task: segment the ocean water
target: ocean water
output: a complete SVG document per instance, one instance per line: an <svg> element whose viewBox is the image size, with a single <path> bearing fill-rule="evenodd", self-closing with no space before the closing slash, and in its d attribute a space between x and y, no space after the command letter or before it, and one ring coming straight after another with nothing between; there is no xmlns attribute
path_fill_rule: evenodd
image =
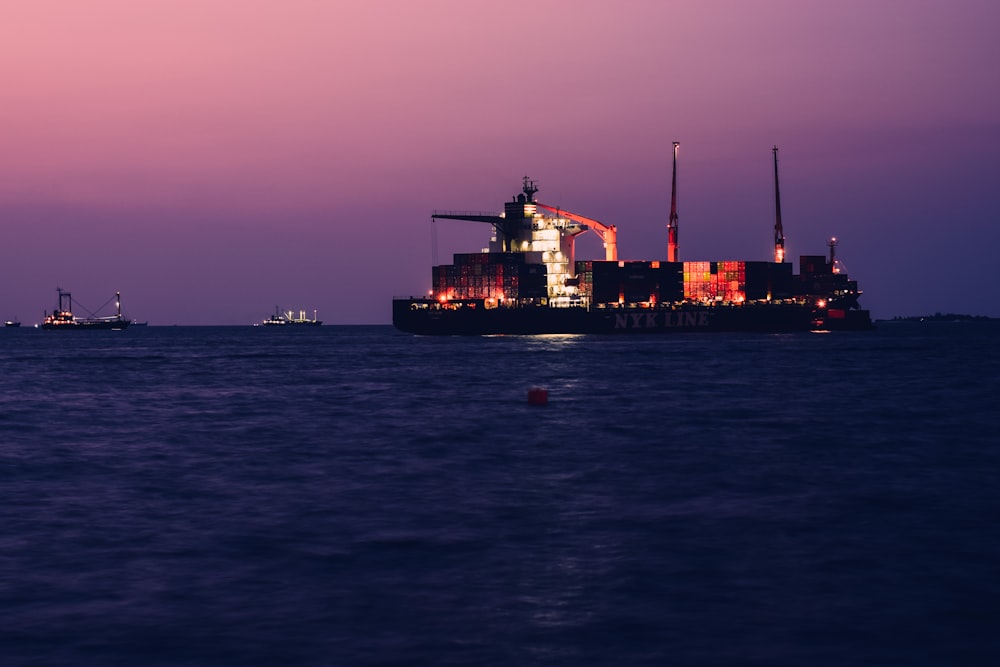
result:
<svg viewBox="0 0 1000 667"><path fill-rule="evenodd" d="M120 332L61 333L0 329L0 659L2 665L1000 665L1000 326L996 323L885 323L876 332L784 335L703 334L622 338L587 336L424 338L399 334L389 327L330 327L278 331L247 327L149 327ZM532 385L548 389L548 406L528 405Z"/></svg>

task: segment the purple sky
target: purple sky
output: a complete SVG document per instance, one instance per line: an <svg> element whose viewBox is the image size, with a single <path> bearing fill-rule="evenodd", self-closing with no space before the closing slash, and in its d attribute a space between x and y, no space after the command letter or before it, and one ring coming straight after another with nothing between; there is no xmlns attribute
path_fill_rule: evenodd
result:
<svg viewBox="0 0 1000 667"><path fill-rule="evenodd" d="M539 200L618 226L621 259L665 259L671 140L680 141L679 202L681 260L770 259L773 218L771 145L779 145L783 218L789 256L825 253L829 236L840 239L838 255L865 292L862 301L878 318L945 311L1000 316L996 256L1000 243L1000 3L990 0L607 1L330 0L40 0L3 3L0 22L0 316L32 324L55 305L56 285L72 291L77 302L94 310L120 289L127 313L152 324L250 324L282 308L316 310L328 324L389 323L392 295L422 294L431 286L432 209L500 210L527 174L539 183ZM486 246L488 225L437 222L438 259ZM578 240L578 258L601 258L599 239L591 233Z"/></svg>

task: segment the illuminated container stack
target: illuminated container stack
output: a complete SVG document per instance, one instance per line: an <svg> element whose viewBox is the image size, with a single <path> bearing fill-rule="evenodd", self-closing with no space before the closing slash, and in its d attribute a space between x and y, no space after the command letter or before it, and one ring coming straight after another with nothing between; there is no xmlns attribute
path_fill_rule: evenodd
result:
<svg viewBox="0 0 1000 667"><path fill-rule="evenodd" d="M823 256L803 256L801 260L802 276L793 276L791 263L777 263L762 261L701 261L679 262L651 261L609 261L587 260L574 262L576 278L561 278L569 293L578 295L579 299L566 304L616 305L629 304L645 306L686 302L739 305L748 301L789 299L794 294L838 294L848 292L857 284L833 272ZM454 254L454 264L433 267L433 297L452 300L479 299L510 305L529 302L544 304L551 298L552 291L546 265L530 262L528 254L516 252Z"/></svg>
<svg viewBox="0 0 1000 667"><path fill-rule="evenodd" d="M452 299L486 299L500 301L508 300L514 302L521 299L536 299L546 296L546 278L544 265L526 264L524 253L463 253L454 255L454 264L434 266L432 283L434 296Z"/></svg>
<svg viewBox="0 0 1000 667"><path fill-rule="evenodd" d="M731 303L738 303L746 300L746 262L732 261L711 262L707 261L683 262L684 298L688 300L705 302L720 301Z"/></svg>
<svg viewBox="0 0 1000 667"><path fill-rule="evenodd" d="M691 301L710 302L740 303L747 300L747 262L741 261L695 261L683 263L684 289L684 298Z"/></svg>
<svg viewBox="0 0 1000 667"><path fill-rule="evenodd" d="M741 303L747 301L788 298L791 294L792 280L792 265L788 263L778 263L758 261L698 261L684 263L684 298L689 301L706 302Z"/></svg>

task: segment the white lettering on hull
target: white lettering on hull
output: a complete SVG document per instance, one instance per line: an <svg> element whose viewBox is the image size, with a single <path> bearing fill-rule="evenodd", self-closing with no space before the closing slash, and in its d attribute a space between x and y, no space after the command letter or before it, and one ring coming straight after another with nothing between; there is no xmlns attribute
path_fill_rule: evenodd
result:
<svg viewBox="0 0 1000 667"><path fill-rule="evenodd" d="M672 329L703 328L709 326L709 313L705 311L667 311L665 312L627 313L614 315L614 329Z"/></svg>

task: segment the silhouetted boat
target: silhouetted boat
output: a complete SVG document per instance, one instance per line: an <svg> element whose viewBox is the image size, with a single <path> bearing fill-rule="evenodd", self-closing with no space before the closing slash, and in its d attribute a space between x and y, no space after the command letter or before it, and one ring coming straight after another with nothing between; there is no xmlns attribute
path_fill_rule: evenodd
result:
<svg viewBox="0 0 1000 667"><path fill-rule="evenodd" d="M15 316L15 320L8 320L4 322L4 326L7 327L20 327L21 325L20 320L19 322Z"/></svg>
<svg viewBox="0 0 1000 667"><path fill-rule="evenodd" d="M40 328L47 330L125 330L129 325L131 321L122 317L121 311L120 292L115 292L115 298L116 312L115 316L76 318L72 311L72 297L70 292L57 288L58 299L57 309L51 314L46 314Z"/></svg>

